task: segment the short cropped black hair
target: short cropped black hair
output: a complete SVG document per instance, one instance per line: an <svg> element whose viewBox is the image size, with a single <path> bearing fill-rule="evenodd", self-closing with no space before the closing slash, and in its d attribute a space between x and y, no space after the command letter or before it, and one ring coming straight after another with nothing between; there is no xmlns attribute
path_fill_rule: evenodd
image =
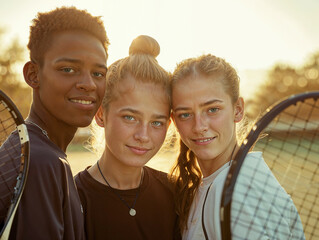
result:
<svg viewBox="0 0 319 240"><path fill-rule="evenodd" d="M93 16L85 10L80 10L74 7L61 7L48 12L38 13L37 18L33 19L32 24L30 27L30 35L29 40L28 47L30 51L30 59L35 62L39 63L41 66L43 63L43 57L50 45L53 33L64 31L73 30L78 30L86 32L92 35L100 40L105 50L107 57L107 53L109 42L103 22L99 16Z"/></svg>

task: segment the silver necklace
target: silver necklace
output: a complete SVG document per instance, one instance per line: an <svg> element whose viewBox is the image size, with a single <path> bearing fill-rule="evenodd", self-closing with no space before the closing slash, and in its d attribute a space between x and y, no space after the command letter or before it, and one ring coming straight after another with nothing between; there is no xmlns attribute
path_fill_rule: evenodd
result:
<svg viewBox="0 0 319 240"><path fill-rule="evenodd" d="M49 137L47 131L41 128L40 126L33 122L29 120L26 120L25 122L33 125L39 128L45 136L49 139Z"/></svg>
<svg viewBox="0 0 319 240"><path fill-rule="evenodd" d="M97 166L102 177L107 184L115 195L129 208L129 212L130 216L135 216L136 214L136 209L134 208L139 194L144 174L144 171L142 171L142 174L138 189L137 193L136 194L135 199L131 207L128 204L122 197L119 193L117 193L115 189L110 185L104 176L100 168L99 163L99 159L97 162Z"/></svg>

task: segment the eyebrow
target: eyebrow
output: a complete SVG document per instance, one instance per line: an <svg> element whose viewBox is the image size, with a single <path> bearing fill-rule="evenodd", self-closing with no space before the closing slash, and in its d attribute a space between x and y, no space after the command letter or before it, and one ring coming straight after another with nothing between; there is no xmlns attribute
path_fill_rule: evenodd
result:
<svg viewBox="0 0 319 240"><path fill-rule="evenodd" d="M210 105L218 102L219 103L223 102L221 101L223 100L213 99L215 100L211 100L206 102L199 105L201 107L209 106ZM186 111L192 109L188 107L178 107L174 109L174 112L181 111Z"/></svg>
<svg viewBox="0 0 319 240"><path fill-rule="evenodd" d="M54 62L56 63L63 62L80 63L84 63L81 60L77 59L63 57L58 59ZM107 66L103 64L96 63L94 64L96 67L103 68L106 70L107 70Z"/></svg>
<svg viewBox="0 0 319 240"><path fill-rule="evenodd" d="M215 99L213 100L211 100L202 104L199 105L202 107L204 107L218 102L219 103L223 102L221 101L223 100Z"/></svg>
<svg viewBox="0 0 319 240"><path fill-rule="evenodd" d="M131 112L132 114L136 114L141 116L143 115L140 111L130 108L124 108L119 111L120 112ZM168 116L160 114L153 114L152 117L156 119L161 119L168 120L169 118Z"/></svg>

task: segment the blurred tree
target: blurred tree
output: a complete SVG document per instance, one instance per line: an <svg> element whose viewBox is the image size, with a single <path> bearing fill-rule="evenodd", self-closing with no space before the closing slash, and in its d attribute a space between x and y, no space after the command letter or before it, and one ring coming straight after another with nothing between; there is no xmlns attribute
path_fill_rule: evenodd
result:
<svg viewBox="0 0 319 240"><path fill-rule="evenodd" d="M264 112L267 108L281 99L288 96L299 93L309 91L319 90L319 51L318 53L313 54L303 66L299 68L294 68L290 66L282 64L277 64L273 69L269 71L267 79L258 89L252 97L246 101L246 114L249 119L254 119Z"/></svg>
<svg viewBox="0 0 319 240"><path fill-rule="evenodd" d="M23 80L23 76L22 69L21 65L25 59L25 55L24 47L22 47L17 39L12 40L11 43L6 46L3 44L3 40L4 30L0 28L0 76L0 89L3 91L12 99L19 109L24 118L26 117L29 111L31 100L31 90Z"/></svg>

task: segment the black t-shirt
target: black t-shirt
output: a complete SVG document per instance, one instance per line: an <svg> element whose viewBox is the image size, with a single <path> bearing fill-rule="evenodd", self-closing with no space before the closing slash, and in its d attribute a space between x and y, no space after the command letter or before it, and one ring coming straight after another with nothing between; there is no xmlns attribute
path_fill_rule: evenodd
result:
<svg viewBox="0 0 319 240"><path fill-rule="evenodd" d="M180 235L178 227L177 218L174 207L173 195L169 188L168 183L167 174L144 166L144 176L140 191L135 206L136 212L136 216L130 216L128 207L120 199L108 186L104 185L97 181L85 170L77 174L75 178L78 189L84 210L85 218L85 227L87 239L97 240L102 239L110 239L114 240L125 239L132 239L136 240L141 239L161 240L180 239ZM131 206L135 199L138 188L127 190L116 190L119 195Z"/></svg>
<svg viewBox="0 0 319 240"><path fill-rule="evenodd" d="M27 125L30 141L30 161L28 177L22 197L13 222L10 234L10 239L48 239L57 240L62 239L66 240L80 239L84 239L84 232L83 228L84 224L83 211L70 167L66 154L43 134L40 129L32 125Z"/></svg>

